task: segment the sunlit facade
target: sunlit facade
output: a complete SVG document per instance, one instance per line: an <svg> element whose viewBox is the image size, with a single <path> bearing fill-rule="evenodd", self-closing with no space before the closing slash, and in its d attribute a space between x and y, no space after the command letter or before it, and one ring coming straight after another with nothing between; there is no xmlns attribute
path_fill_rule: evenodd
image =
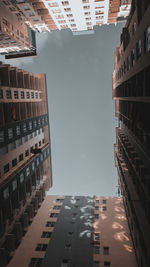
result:
<svg viewBox="0 0 150 267"><path fill-rule="evenodd" d="M122 194L129 225L139 267L145 267L150 266L150 121L149 117L150 111L150 31L150 2L146 0L138 1L133 1L130 15L126 24L122 31L120 44L116 50L114 57L114 62L113 85L112 92L116 107L116 116L118 119L118 127L116 131L115 158L115 162L118 172L120 190Z"/></svg>
<svg viewBox="0 0 150 267"><path fill-rule="evenodd" d="M50 150L48 110L47 103L46 78L44 74L34 74L0 62L0 266L6 266L21 240L43 200L46 192L52 185L51 156Z"/></svg>
<svg viewBox="0 0 150 267"><path fill-rule="evenodd" d="M127 221L121 198L117 197L89 197L77 196L73 197L69 196L47 196L44 201L27 233L8 266L9 267L23 266L21 267L33 266L50 267L48 266L59 267L68 267L72 266L83 267L83 266L90 267L110 266L115 267L120 266L120 262L122 267L137 267L129 232Z"/></svg>

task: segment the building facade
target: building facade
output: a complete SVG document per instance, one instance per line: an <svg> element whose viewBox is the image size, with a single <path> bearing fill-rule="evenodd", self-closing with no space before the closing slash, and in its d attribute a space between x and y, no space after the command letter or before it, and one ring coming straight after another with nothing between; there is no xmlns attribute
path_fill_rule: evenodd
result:
<svg viewBox="0 0 150 267"><path fill-rule="evenodd" d="M109 266L116 267L122 265L123 267L127 266L136 267L136 261L131 242L126 218L122 202L122 198L104 197L88 197L78 196L74 197L70 196L47 196L34 219L33 222L23 240L9 264L8 267L13 267L20 266L25 267L30 266L37 266L46 267L50 266L57 267L92 267Z"/></svg>
<svg viewBox="0 0 150 267"><path fill-rule="evenodd" d="M12 256L15 249L21 240L45 196L45 191L49 189L52 185L51 161L50 154L50 146L49 125L47 99L46 84L46 79L44 74L33 74L0 62L0 148L0 263L5 266Z"/></svg>
<svg viewBox="0 0 150 267"><path fill-rule="evenodd" d="M1 1L0 4L0 54L2 54L6 55L6 58L16 57L35 56L36 54L36 47L35 32L24 23L24 17L20 10L16 7L13 4L10 0L6 1Z"/></svg>
<svg viewBox="0 0 150 267"><path fill-rule="evenodd" d="M132 2L131 12L121 35L120 44L116 50L114 58L114 62L115 68L112 79L113 81L113 87L112 92L116 107L116 115L118 119L118 126L116 130L115 158L115 162L118 172L120 189L122 193L132 237L139 267L146 267L150 265L150 125L149 121L150 107L150 93L149 89L150 85L150 9L150 2L146 0L142 1L137 0Z"/></svg>

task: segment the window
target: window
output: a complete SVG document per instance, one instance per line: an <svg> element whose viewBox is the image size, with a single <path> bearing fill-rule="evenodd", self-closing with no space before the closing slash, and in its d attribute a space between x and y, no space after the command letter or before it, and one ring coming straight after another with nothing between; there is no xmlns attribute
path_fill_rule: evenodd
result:
<svg viewBox="0 0 150 267"><path fill-rule="evenodd" d="M60 267L68 267L69 265L69 259L63 259Z"/></svg>
<svg viewBox="0 0 150 267"><path fill-rule="evenodd" d="M41 258L32 258L30 262L29 267L40 267L43 259Z"/></svg>
<svg viewBox="0 0 150 267"><path fill-rule="evenodd" d="M44 231L41 236L41 238L50 238L52 233L53 232L46 232Z"/></svg>
<svg viewBox="0 0 150 267"><path fill-rule="evenodd" d="M38 244L36 248L36 251L46 251L48 244Z"/></svg>
<svg viewBox="0 0 150 267"><path fill-rule="evenodd" d="M32 121L29 121L29 130L32 130Z"/></svg>
<svg viewBox="0 0 150 267"><path fill-rule="evenodd" d="M109 247L103 247L103 254L105 255L109 255Z"/></svg>
<svg viewBox="0 0 150 267"><path fill-rule="evenodd" d="M56 202L63 202L64 199L56 199Z"/></svg>
<svg viewBox="0 0 150 267"><path fill-rule="evenodd" d="M30 10L29 6L23 6L24 10Z"/></svg>
<svg viewBox="0 0 150 267"><path fill-rule="evenodd" d="M23 132L25 133L27 131L27 127L25 122L23 125Z"/></svg>
<svg viewBox="0 0 150 267"><path fill-rule="evenodd" d="M3 91L4 90L0 89L0 99L3 99Z"/></svg>
<svg viewBox="0 0 150 267"><path fill-rule="evenodd" d="M134 66L135 62L135 54L134 49L132 49L131 54L131 65Z"/></svg>
<svg viewBox="0 0 150 267"><path fill-rule="evenodd" d="M11 151L16 148L16 142L11 142L13 143L10 143L9 147Z"/></svg>
<svg viewBox="0 0 150 267"><path fill-rule="evenodd" d="M28 148L25 152L25 156L26 158L29 154L29 152Z"/></svg>
<svg viewBox="0 0 150 267"><path fill-rule="evenodd" d="M0 143L4 142L4 131L0 131Z"/></svg>
<svg viewBox="0 0 150 267"><path fill-rule="evenodd" d="M94 241L100 241L100 234L98 233L94 233Z"/></svg>
<svg viewBox="0 0 150 267"><path fill-rule="evenodd" d="M33 12L29 12L28 14L31 18L31 16L35 16Z"/></svg>
<svg viewBox="0 0 150 267"><path fill-rule="evenodd" d="M20 182L21 184L24 180L24 173L21 173L20 176Z"/></svg>
<svg viewBox="0 0 150 267"><path fill-rule="evenodd" d="M105 266L109 267L110 266L110 262L106 261L104 263L104 267L107 267Z"/></svg>
<svg viewBox="0 0 150 267"><path fill-rule="evenodd" d="M23 159L23 153L19 155L19 161L22 161Z"/></svg>
<svg viewBox="0 0 150 267"><path fill-rule="evenodd" d="M69 236L73 235L73 233L74 232L70 231L68 233Z"/></svg>
<svg viewBox="0 0 150 267"><path fill-rule="evenodd" d="M9 163L5 165L4 168L4 173L7 173L9 170Z"/></svg>
<svg viewBox="0 0 150 267"><path fill-rule="evenodd" d="M102 208L103 211L106 211L107 209L106 205L105 207L104 205Z"/></svg>
<svg viewBox="0 0 150 267"><path fill-rule="evenodd" d="M20 125L16 126L16 134L19 135L20 135L20 126L18 126Z"/></svg>
<svg viewBox="0 0 150 267"><path fill-rule="evenodd" d="M98 204L99 202L99 200L97 200L94 202Z"/></svg>
<svg viewBox="0 0 150 267"><path fill-rule="evenodd" d="M56 222L51 222L49 220L46 224L46 227L54 227L55 223Z"/></svg>
<svg viewBox="0 0 150 267"><path fill-rule="evenodd" d="M31 98L34 98L34 92L31 92Z"/></svg>
<svg viewBox="0 0 150 267"><path fill-rule="evenodd" d="M107 203L107 200L103 199L102 203L105 204Z"/></svg>
<svg viewBox="0 0 150 267"><path fill-rule="evenodd" d="M4 200L6 200L9 196L9 189L8 186L5 190L4 188L3 195Z"/></svg>
<svg viewBox="0 0 150 267"><path fill-rule="evenodd" d="M12 167L16 166L17 164L17 158L16 158L12 160Z"/></svg>
<svg viewBox="0 0 150 267"><path fill-rule="evenodd" d="M94 254L100 254L100 247L98 246L94 246Z"/></svg>
<svg viewBox="0 0 150 267"><path fill-rule="evenodd" d="M28 135L24 136L24 142L27 142L28 140Z"/></svg>
<svg viewBox="0 0 150 267"><path fill-rule="evenodd" d="M99 206L95 206L95 210L99 210Z"/></svg>
<svg viewBox="0 0 150 267"><path fill-rule="evenodd" d="M26 176L29 176L30 175L30 171L29 167L27 168L26 169Z"/></svg>
<svg viewBox="0 0 150 267"><path fill-rule="evenodd" d="M36 91L35 96L37 99L38 97L38 93Z"/></svg>
<svg viewBox="0 0 150 267"><path fill-rule="evenodd" d="M12 90L6 90L6 97L7 99L11 99L12 98L11 91Z"/></svg>
<svg viewBox="0 0 150 267"><path fill-rule="evenodd" d="M150 51L150 25L147 29L146 34L146 50L147 52Z"/></svg>
<svg viewBox="0 0 150 267"><path fill-rule="evenodd" d="M54 206L53 209L56 210L60 210L61 206Z"/></svg>
<svg viewBox="0 0 150 267"><path fill-rule="evenodd" d="M99 267L100 265L99 266L99 261L94 261L93 266L94 267Z"/></svg>
<svg viewBox="0 0 150 267"><path fill-rule="evenodd" d="M70 249L71 248L71 244L69 243L65 245L65 248Z"/></svg>
<svg viewBox="0 0 150 267"><path fill-rule="evenodd" d="M20 92L21 96L21 99L24 99L25 95L24 96L24 91L22 91Z"/></svg>
<svg viewBox="0 0 150 267"><path fill-rule="evenodd" d="M15 179L12 183L12 189L14 192L17 187L17 180Z"/></svg>
<svg viewBox="0 0 150 267"><path fill-rule="evenodd" d="M56 213L51 213L50 217L53 218L57 218L58 216L58 214Z"/></svg>
<svg viewBox="0 0 150 267"><path fill-rule="evenodd" d="M128 56L127 59L127 70L130 70L130 56Z"/></svg>
<svg viewBox="0 0 150 267"><path fill-rule="evenodd" d="M11 139L13 138L13 128L9 128L8 131L8 138Z"/></svg>
<svg viewBox="0 0 150 267"><path fill-rule="evenodd" d="M17 145L20 146L22 145L22 138L21 138L17 140Z"/></svg>
<svg viewBox="0 0 150 267"><path fill-rule="evenodd" d="M28 92L26 92L26 96L28 100L30 97L30 93Z"/></svg>
<svg viewBox="0 0 150 267"><path fill-rule="evenodd" d="M141 40L138 40L137 44L136 42L136 56L137 60L141 57L142 51L142 45Z"/></svg>
<svg viewBox="0 0 150 267"><path fill-rule="evenodd" d="M99 219L99 214L95 214L94 217L95 219Z"/></svg>
<svg viewBox="0 0 150 267"><path fill-rule="evenodd" d="M18 99L18 91L14 91L14 98L17 99Z"/></svg>

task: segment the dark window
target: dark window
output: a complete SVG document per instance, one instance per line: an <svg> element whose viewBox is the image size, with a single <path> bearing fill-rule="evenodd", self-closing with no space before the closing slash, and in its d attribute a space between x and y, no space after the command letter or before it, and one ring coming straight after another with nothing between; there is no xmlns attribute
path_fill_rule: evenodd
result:
<svg viewBox="0 0 150 267"><path fill-rule="evenodd" d="M99 219L99 214L96 214L94 215L95 219Z"/></svg>
<svg viewBox="0 0 150 267"><path fill-rule="evenodd" d="M100 236L99 233L94 233L94 241L99 241L100 240Z"/></svg>
<svg viewBox="0 0 150 267"><path fill-rule="evenodd" d="M41 141L39 141L39 146L41 146Z"/></svg>
<svg viewBox="0 0 150 267"><path fill-rule="evenodd" d="M70 231L69 230L68 235L72 236L70 235L73 235L73 233L74 232Z"/></svg>
<svg viewBox="0 0 150 267"><path fill-rule="evenodd" d="M46 251L48 244L38 244L36 248L36 251Z"/></svg>
<svg viewBox="0 0 150 267"><path fill-rule="evenodd" d="M11 99L12 98L11 94L11 90L6 90L6 97L7 99Z"/></svg>
<svg viewBox="0 0 150 267"><path fill-rule="evenodd" d="M99 202L99 200L97 200L94 202L98 204Z"/></svg>
<svg viewBox="0 0 150 267"><path fill-rule="evenodd" d="M63 202L64 199L56 199L56 202Z"/></svg>
<svg viewBox="0 0 150 267"><path fill-rule="evenodd" d="M99 206L95 206L95 210L99 210Z"/></svg>
<svg viewBox="0 0 150 267"><path fill-rule="evenodd" d="M53 209L56 210L60 210L61 206L54 206Z"/></svg>
<svg viewBox="0 0 150 267"><path fill-rule="evenodd" d="M16 166L17 164L17 158L16 158L12 160L12 167Z"/></svg>
<svg viewBox="0 0 150 267"><path fill-rule="evenodd" d="M94 267L99 267L100 265L99 266L99 261L94 261L93 266Z"/></svg>
<svg viewBox="0 0 150 267"><path fill-rule="evenodd" d="M109 255L109 247L103 247L103 254L105 255Z"/></svg>
<svg viewBox="0 0 150 267"><path fill-rule="evenodd" d="M65 245L65 248L70 249L71 248L71 244L69 243Z"/></svg>
<svg viewBox="0 0 150 267"><path fill-rule="evenodd" d="M23 159L23 153L19 155L19 161L22 161Z"/></svg>
<svg viewBox="0 0 150 267"><path fill-rule="evenodd" d="M41 236L41 238L50 238L52 233L53 232L43 232Z"/></svg>
<svg viewBox="0 0 150 267"><path fill-rule="evenodd" d="M30 97L30 94L27 90L26 95L27 99L31 98Z"/></svg>
<svg viewBox="0 0 150 267"><path fill-rule="evenodd" d="M28 148L25 152L25 156L26 158L29 154L29 152Z"/></svg>
<svg viewBox="0 0 150 267"><path fill-rule="evenodd" d="M104 265L106 267L106 266L109 267L110 266L110 262L106 261L105 260Z"/></svg>
<svg viewBox="0 0 150 267"><path fill-rule="evenodd" d="M58 214L56 213L51 213L50 216L52 218L57 218L58 216Z"/></svg>
<svg viewBox="0 0 150 267"><path fill-rule="evenodd" d="M103 202L101 203L106 204L107 202L107 201L103 199Z"/></svg>
<svg viewBox="0 0 150 267"><path fill-rule="evenodd" d="M0 89L0 99L3 99L3 91L4 90Z"/></svg>
<svg viewBox="0 0 150 267"><path fill-rule="evenodd" d="M103 211L106 211L108 209L106 208L108 207L104 206L102 207Z"/></svg>
<svg viewBox="0 0 150 267"><path fill-rule="evenodd" d="M68 267L69 265L70 260L68 259L63 259L60 267Z"/></svg>
<svg viewBox="0 0 150 267"><path fill-rule="evenodd" d="M134 66L135 62L135 55L134 48L131 52L131 65Z"/></svg>
<svg viewBox="0 0 150 267"><path fill-rule="evenodd" d="M0 131L0 143L4 142L4 131Z"/></svg>
<svg viewBox="0 0 150 267"><path fill-rule="evenodd" d="M4 168L4 173L7 173L9 170L9 163L5 165Z"/></svg>
<svg viewBox="0 0 150 267"><path fill-rule="evenodd" d="M137 44L136 42L136 56L137 60L141 57L142 51L142 45L141 40L138 40Z"/></svg>
<svg viewBox="0 0 150 267"><path fill-rule="evenodd" d="M14 98L17 99L18 99L18 91L14 91Z"/></svg>
<svg viewBox="0 0 150 267"><path fill-rule="evenodd" d="M30 262L29 267L40 267L43 259L41 258L32 258Z"/></svg>
<svg viewBox="0 0 150 267"><path fill-rule="evenodd" d="M147 52L150 51L150 25L147 29L146 34L146 50Z"/></svg>
<svg viewBox="0 0 150 267"><path fill-rule="evenodd" d="M46 227L54 227L55 223L56 222L51 222L49 220L46 224Z"/></svg>
<svg viewBox="0 0 150 267"><path fill-rule="evenodd" d="M27 142L28 140L28 135L24 136L24 142Z"/></svg>
<svg viewBox="0 0 150 267"><path fill-rule="evenodd" d="M24 91L21 91L21 99L24 99Z"/></svg>
<svg viewBox="0 0 150 267"><path fill-rule="evenodd" d="M100 254L100 247L98 246L94 246L94 254Z"/></svg>

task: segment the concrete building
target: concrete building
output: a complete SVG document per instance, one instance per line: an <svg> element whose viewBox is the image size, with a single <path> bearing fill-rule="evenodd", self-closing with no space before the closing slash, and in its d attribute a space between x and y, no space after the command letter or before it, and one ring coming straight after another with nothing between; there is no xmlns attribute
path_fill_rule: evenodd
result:
<svg viewBox="0 0 150 267"><path fill-rule="evenodd" d="M33 74L0 62L0 266L5 266L12 256L16 247L17 247L26 231L28 226L31 222L45 196L45 190L48 190L52 185L51 163L50 154L49 125L46 89L46 80L44 74Z"/></svg>
<svg viewBox="0 0 150 267"><path fill-rule="evenodd" d="M121 17L125 19L126 16L128 16L130 10L131 2L130 0L125 1L113 0L76 0L77 1L72 0L64 1L56 0L50 1L52 0L43 0L43 4L44 3L57 27L59 30L69 28L75 34L82 34L85 32L87 35L88 31L91 33L93 32L93 25L101 25L106 24L113 23L117 22L117 19Z"/></svg>
<svg viewBox="0 0 150 267"><path fill-rule="evenodd" d="M44 201L37 214L34 218L33 222L19 247L17 249L13 258L8 265L8 267L16 267L20 266L25 267L30 266L37 266L46 267L50 266L57 267L90 267L107 266L116 267L123 266L136 267L136 261L131 242L126 218L122 202L122 198L104 197L88 197L78 196L74 197L68 196L47 196Z"/></svg>
<svg viewBox="0 0 150 267"><path fill-rule="evenodd" d="M150 121L149 117L150 111L150 35L150 2L146 0L141 1L137 0L132 2L131 12L122 33L120 43L115 53L114 60L115 69L113 75L113 87L112 92L116 107L116 115L118 119L118 127L116 130L115 162L118 172L120 189L123 196L124 203L133 241L139 267L145 267L150 266Z"/></svg>
<svg viewBox="0 0 150 267"><path fill-rule="evenodd" d="M21 11L16 7L13 4L10 0L0 1L0 54L2 54L6 55L6 58L20 57L31 56L35 56L36 54L36 47L35 32L24 23L24 17Z"/></svg>

